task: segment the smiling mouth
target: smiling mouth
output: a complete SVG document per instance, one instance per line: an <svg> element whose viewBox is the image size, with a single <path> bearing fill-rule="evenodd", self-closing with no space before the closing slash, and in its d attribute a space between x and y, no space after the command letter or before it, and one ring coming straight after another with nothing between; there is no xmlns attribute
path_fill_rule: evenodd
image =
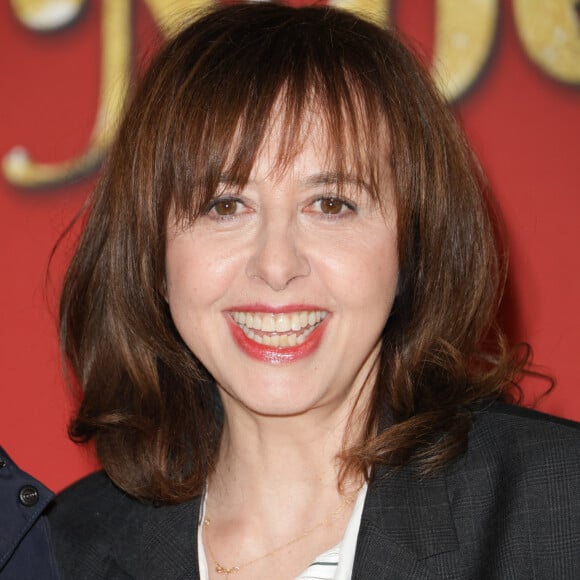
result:
<svg viewBox="0 0 580 580"><path fill-rule="evenodd" d="M329 312L318 310L308 310L289 313L268 313L236 311L229 312L235 323L243 332L246 337L257 344L268 346L281 349L302 345L306 339L326 317Z"/></svg>

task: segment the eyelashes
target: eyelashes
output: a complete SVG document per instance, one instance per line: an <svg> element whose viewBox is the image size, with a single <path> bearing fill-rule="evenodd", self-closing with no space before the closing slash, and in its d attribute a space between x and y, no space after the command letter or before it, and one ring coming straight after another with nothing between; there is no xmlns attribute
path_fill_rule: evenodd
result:
<svg viewBox="0 0 580 580"><path fill-rule="evenodd" d="M307 206L309 213L320 213L329 217L337 217L350 212L356 212L357 208L355 203L338 196L324 196L317 199Z"/></svg>
<svg viewBox="0 0 580 580"><path fill-rule="evenodd" d="M303 210L305 213L313 215L318 214L326 218L340 218L352 214L357 213L357 204L352 201L336 195L322 195L308 201ZM233 196L222 196L212 199L203 213L209 217L218 220L235 218L245 214L251 213L255 210L241 198Z"/></svg>
<svg viewBox="0 0 580 580"><path fill-rule="evenodd" d="M242 209L245 205L241 199L233 197L219 197L212 200L208 205L204 213L207 215L218 217L232 217L240 214Z"/></svg>

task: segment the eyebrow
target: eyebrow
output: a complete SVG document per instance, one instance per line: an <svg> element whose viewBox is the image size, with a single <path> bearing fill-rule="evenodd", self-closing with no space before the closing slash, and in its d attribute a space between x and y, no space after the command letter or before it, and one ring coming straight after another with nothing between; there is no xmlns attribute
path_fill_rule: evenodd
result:
<svg viewBox="0 0 580 580"><path fill-rule="evenodd" d="M363 179L351 174L331 171L332 172L322 172L309 175L299 181L306 187L314 187L322 185L353 185L369 192L371 191L370 185ZM238 179L227 174L222 174L218 182L223 185L230 185L236 187L241 185Z"/></svg>
<svg viewBox="0 0 580 580"><path fill-rule="evenodd" d="M366 181L351 174L348 174L336 172L322 172L309 176L303 180L304 185L309 186L327 185L331 184L350 185L354 185L370 192L370 186Z"/></svg>

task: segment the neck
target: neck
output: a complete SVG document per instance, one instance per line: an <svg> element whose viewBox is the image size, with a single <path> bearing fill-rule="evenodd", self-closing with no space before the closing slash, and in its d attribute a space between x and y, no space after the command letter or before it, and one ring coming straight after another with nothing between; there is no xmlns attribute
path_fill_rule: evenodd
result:
<svg viewBox="0 0 580 580"><path fill-rule="evenodd" d="M342 446L342 436L331 429L318 428L297 430L290 428L286 430L278 418L270 420L276 425L268 425L269 421L261 421L252 432L245 430L243 439L234 435L238 428L232 428L230 421L225 424L219 458L214 475L210 481L217 489L221 489L233 498L232 493L239 495L240 502L249 495L253 497L268 495L284 496L297 487L304 489L336 486L338 474L338 465L335 458Z"/></svg>
<svg viewBox="0 0 580 580"><path fill-rule="evenodd" d="M360 405L342 406L342 413L329 413L322 409L313 409L304 414L284 417L267 417L225 407L225 424L216 468L209 478L206 517L211 523L205 531L210 558L216 566L241 566L238 578L270 577L272 569L299 572L319 553L340 541L352 509L352 502L363 481L359 476L343 481L339 489L340 464L337 455L359 435L347 426L364 424L356 415L349 419L354 409L367 409L360 397L353 397Z"/></svg>
<svg viewBox="0 0 580 580"><path fill-rule="evenodd" d="M232 499L237 496L240 502L246 501L247 497L273 496L286 497L298 490L303 493L310 488L319 494L322 489L337 490L340 470L339 456L343 449L359 439L360 433L355 427L362 425L367 403L356 392L350 401L334 412L329 412L325 409L314 409L304 414L286 417L257 415L243 409L236 409L232 413L226 404L226 416L216 468L210 479L212 495L222 492ZM346 492L353 487L346 482ZM361 485L357 479L355 486Z"/></svg>

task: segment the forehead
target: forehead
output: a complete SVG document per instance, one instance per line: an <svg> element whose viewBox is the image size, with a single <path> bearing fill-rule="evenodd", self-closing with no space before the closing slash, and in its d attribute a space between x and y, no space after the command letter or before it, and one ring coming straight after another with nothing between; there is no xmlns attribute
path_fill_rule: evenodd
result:
<svg viewBox="0 0 580 580"><path fill-rule="evenodd" d="M384 115L372 122L360 107L348 114L342 110L338 116L332 111L326 110L320 101L313 99L305 106L298 116L279 99L266 125L263 137L256 153L250 175L262 174L271 177L280 176L290 171L307 173L314 170L320 170L338 177L358 178L362 180L372 174L381 174L390 173L390 142L388 126ZM235 139L230 154L230 159L237 148Z"/></svg>

